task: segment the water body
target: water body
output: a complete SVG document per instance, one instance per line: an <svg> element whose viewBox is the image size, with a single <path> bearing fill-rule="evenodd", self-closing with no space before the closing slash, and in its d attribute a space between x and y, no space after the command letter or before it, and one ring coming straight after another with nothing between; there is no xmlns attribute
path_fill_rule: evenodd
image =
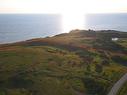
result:
<svg viewBox="0 0 127 95"><path fill-rule="evenodd" d="M50 36L60 33L60 32L62 28L61 27L61 15L50 15L42 14L44 15L38 14L1 14L0 17L0 43L7 43L21 41L33 38L43 37Z"/></svg>
<svg viewBox="0 0 127 95"><path fill-rule="evenodd" d="M43 37L50 36L57 34L62 33L63 29L62 24L62 15L52 14L48 15L50 14L0 14L0 44L5 43L7 43L21 41L33 38ZM84 16L85 20L84 23L85 23L84 27L85 25L84 29L97 29L95 30L102 29L110 29L123 31L127 31L127 14L88 14Z"/></svg>
<svg viewBox="0 0 127 95"><path fill-rule="evenodd" d="M127 13L123 13L119 14L117 13L113 13L115 14L90 14L86 15L86 28L89 29L93 29L98 30L102 29L100 30L104 29L109 30L107 29L116 30L123 31L127 32Z"/></svg>

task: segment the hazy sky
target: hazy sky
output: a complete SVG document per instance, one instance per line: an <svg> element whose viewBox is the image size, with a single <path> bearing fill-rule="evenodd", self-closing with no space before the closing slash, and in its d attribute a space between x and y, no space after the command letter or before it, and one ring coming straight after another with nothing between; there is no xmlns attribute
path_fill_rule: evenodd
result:
<svg viewBox="0 0 127 95"><path fill-rule="evenodd" d="M100 13L121 12L127 12L127 0L0 0L0 13L60 13L64 14L69 13L83 13L81 14L90 13Z"/></svg>

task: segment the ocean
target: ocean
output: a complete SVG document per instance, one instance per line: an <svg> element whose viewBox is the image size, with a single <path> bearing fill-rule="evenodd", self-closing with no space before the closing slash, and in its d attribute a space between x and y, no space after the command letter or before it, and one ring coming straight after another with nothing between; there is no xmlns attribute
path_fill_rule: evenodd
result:
<svg viewBox="0 0 127 95"><path fill-rule="evenodd" d="M23 41L28 39L44 37L51 36L62 33L63 32L62 21L62 15L56 14L0 14L0 44L6 43L10 43L19 41ZM106 29L123 31L127 32L127 14L125 13L123 14L88 14L84 16L85 19L84 24L85 22L84 29L102 30Z"/></svg>
<svg viewBox="0 0 127 95"><path fill-rule="evenodd" d="M107 30L115 30L127 32L127 13L113 13L115 14L109 13L111 14L90 14L86 15L86 19L85 17L86 21L86 27L87 29L102 30L106 29Z"/></svg>
<svg viewBox="0 0 127 95"><path fill-rule="evenodd" d="M42 37L51 36L57 34L59 34L62 28L61 27L61 15L56 15L52 14L54 15L40 14L0 14L0 44L7 43L15 42L19 41L23 41L29 39Z"/></svg>

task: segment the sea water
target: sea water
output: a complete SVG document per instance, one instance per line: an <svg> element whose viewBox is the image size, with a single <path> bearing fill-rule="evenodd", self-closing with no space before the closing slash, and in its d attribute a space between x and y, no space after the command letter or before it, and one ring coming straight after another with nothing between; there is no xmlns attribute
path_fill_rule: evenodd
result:
<svg viewBox="0 0 127 95"><path fill-rule="evenodd" d="M62 15L58 14L0 14L0 44L7 43L15 42L19 41L23 41L29 39L42 37L51 36L62 33L63 31L62 23L63 19ZM123 14L90 14L84 15L85 21L84 19L85 26L84 24L84 29L102 30L106 29L107 30L112 30L127 31L127 14L125 13L121 13Z"/></svg>

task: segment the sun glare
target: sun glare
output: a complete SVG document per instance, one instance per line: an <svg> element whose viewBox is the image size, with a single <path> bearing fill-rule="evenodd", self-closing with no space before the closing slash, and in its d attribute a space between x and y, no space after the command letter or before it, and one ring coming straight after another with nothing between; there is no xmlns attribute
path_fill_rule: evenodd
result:
<svg viewBox="0 0 127 95"><path fill-rule="evenodd" d="M84 12L91 13L98 13L121 12L126 12L127 10L127 0L0 0L0 14L1 12L8 13L62 13L71 9L73 9L70 11L74 11L77 10L82 12L86 11Z"/></svg>
<svg viewBox="0 0 127 95"><path fill-rule="evenodd" d="M73 29L84 29L85 22L84 15L82 14L75 14L77 13L73 14L69 13L71 14L65 14L61 15L63 16L63 21L62 19L63 23L63 32L68 32Z"/></svg>

